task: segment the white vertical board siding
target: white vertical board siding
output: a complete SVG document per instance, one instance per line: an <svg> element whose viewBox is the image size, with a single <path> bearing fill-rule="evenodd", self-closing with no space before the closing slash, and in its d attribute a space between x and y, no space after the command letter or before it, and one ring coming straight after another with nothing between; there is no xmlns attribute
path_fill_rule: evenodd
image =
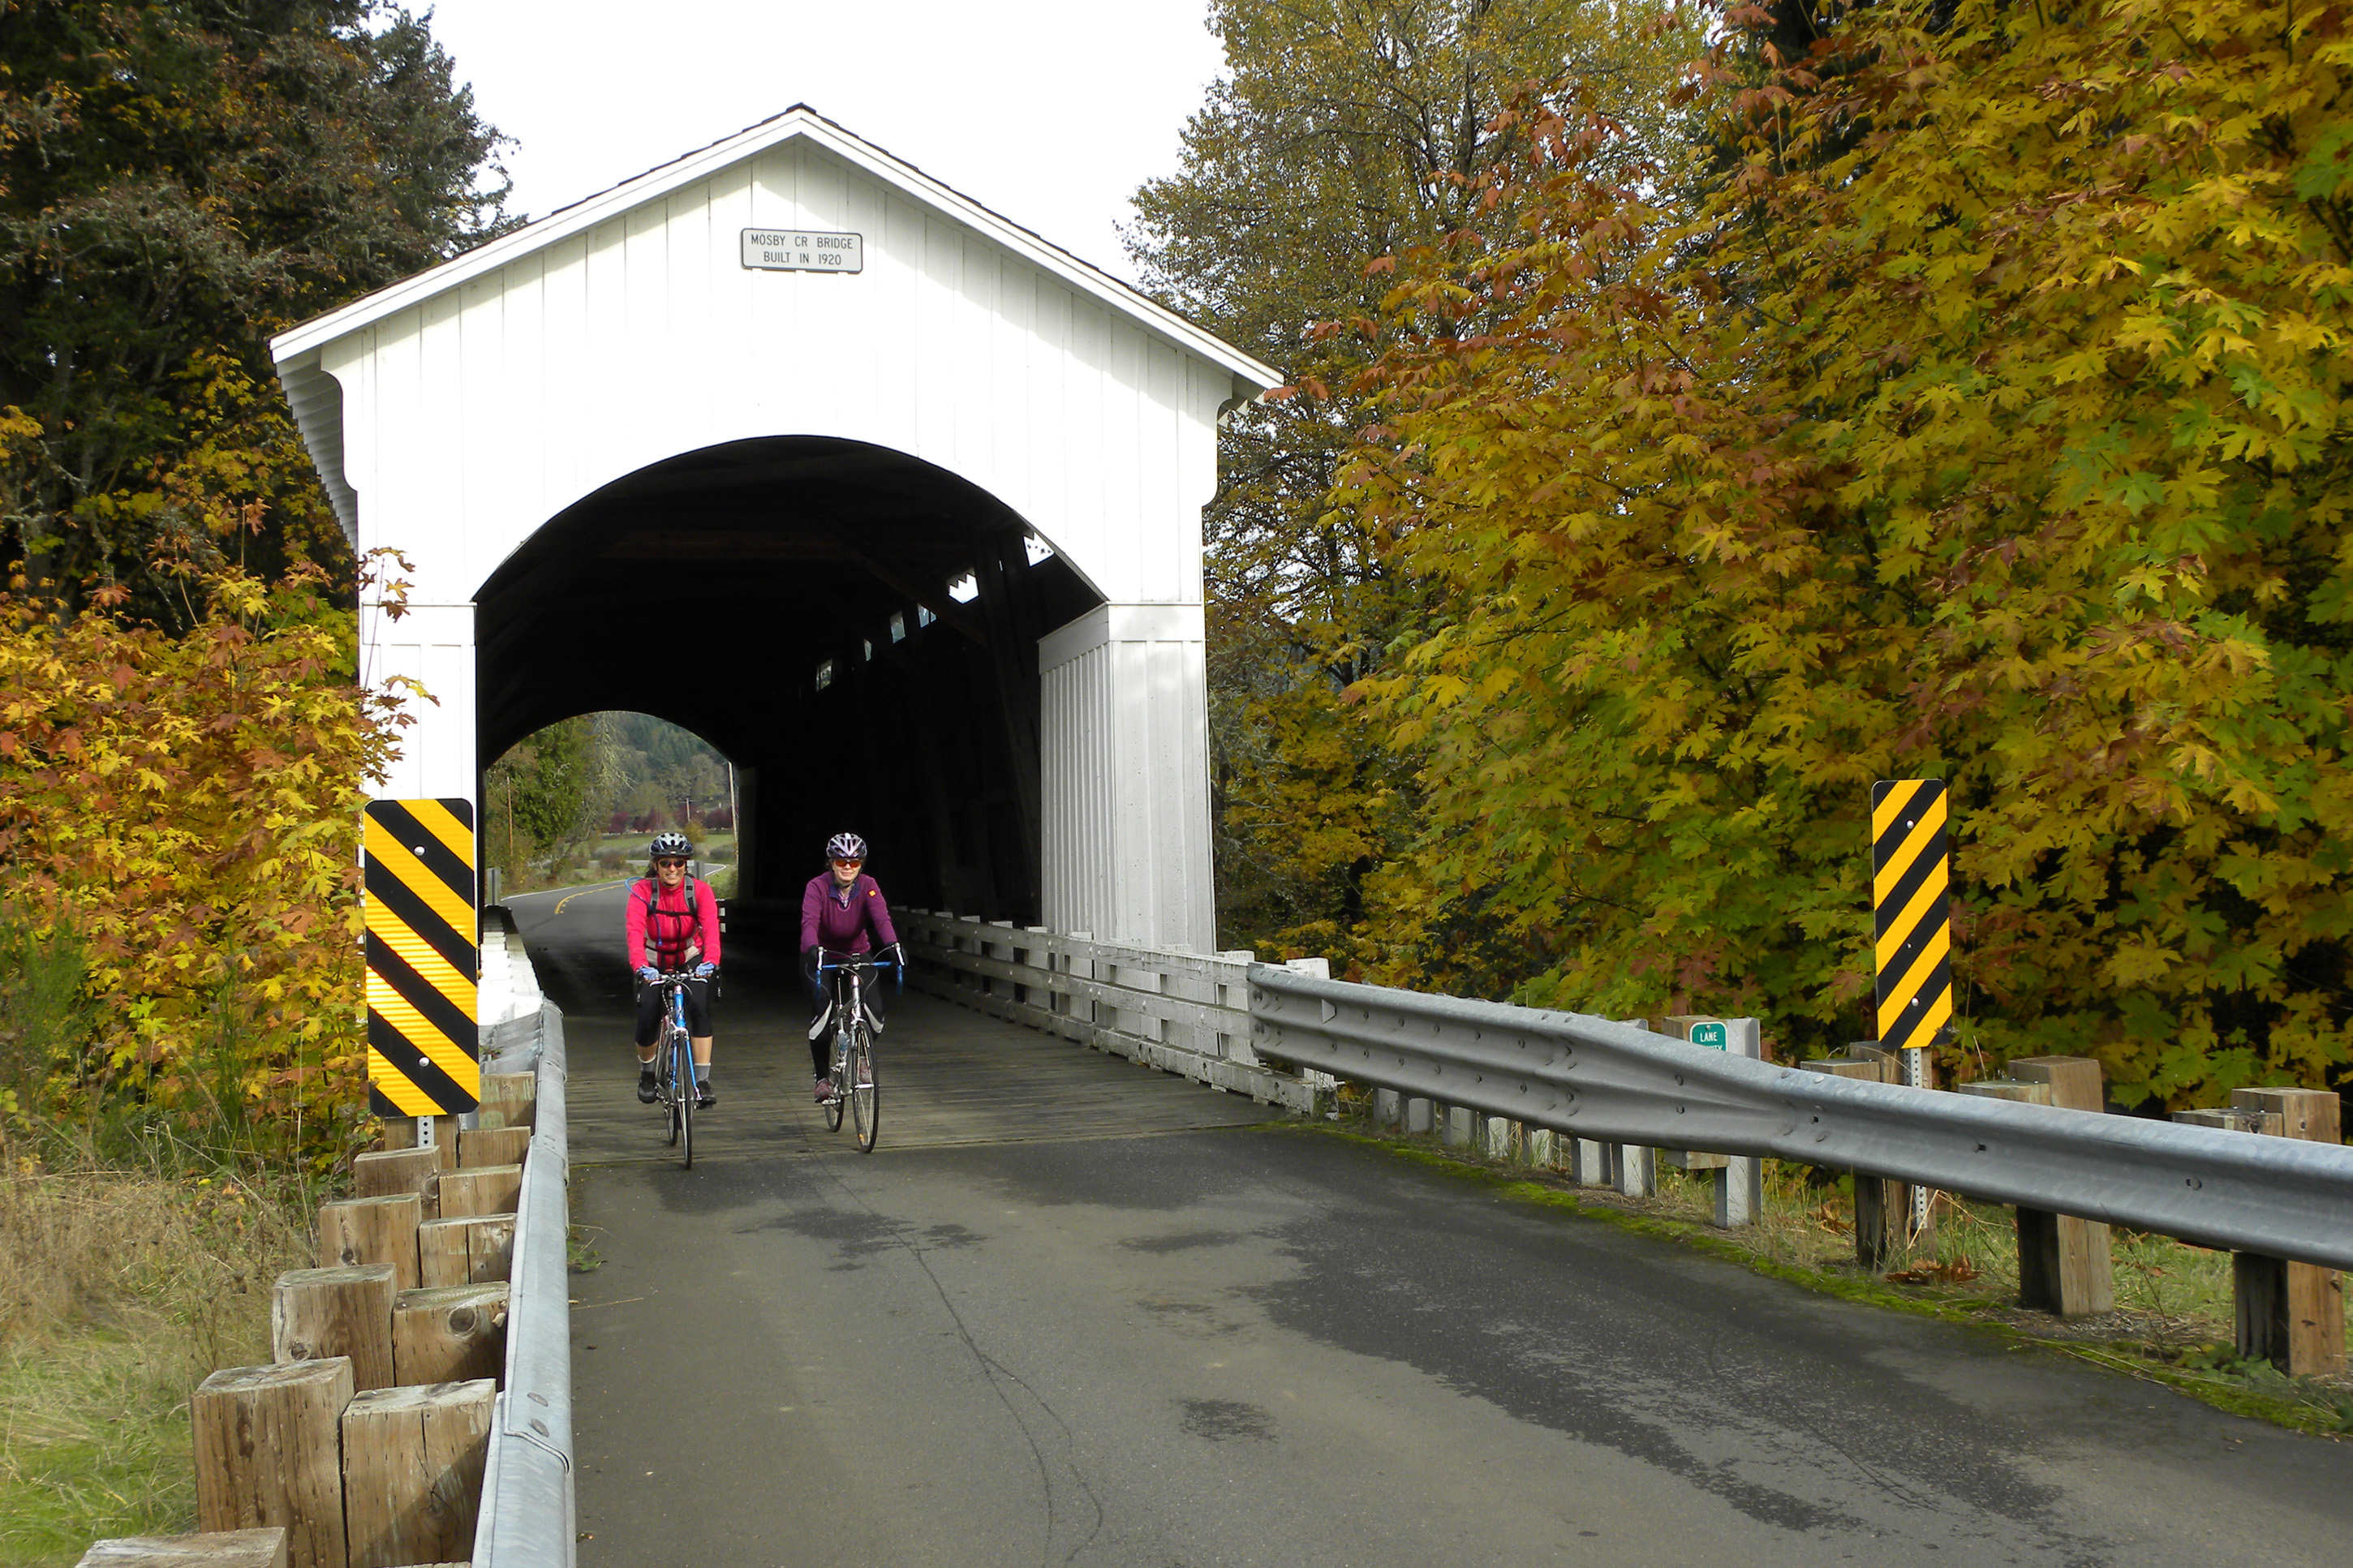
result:
<svg viewBox="0 0 2353 1568"><path fill-rule="evenodd" d="M1203 617L1198 606L1107 605L1041 638L1041 827L1046 875L1041 919L1052 930L1090 931L1098 939L1210 952L1214 948Z"/></svg>
<svg viewBox="0 0 2353 1568"><path fill-rule="evenodd" d="M408 710L420 721L400 732L399 754L382 779L368 781L373 794L397 798L475 797L479 783L476 752L476 671L472 605L412 605L398 622L390 622L373 603L361 606L362 680L375 686L397 678L416 681L438 707L407 692Z"/></svg>
<svg viewBox="0 0 2353 1568"><path fill-rule="evenodd" d="M345 472L358 496L364 542L396 542L418 563L417 597L460 604L544 521L603 486L662 459L741 438L794 435L838 437L892 448L961 475L1011 506L1113 603L1198 603L1198 510L1215 486L1214 420L1232 379L945 214L931 211L821 149L795 142L628 212L362 330L363 345L328 359L344 391ZM854 277L754 271L740 267L739 233L751 226L855 228L865 236L865 271Z"/></svg>
<svg viewBox="0 0 2353 1568"><path fill-rule="evenodd" d="M545 522L609 483L671 458L747 438L833 437L894 450L963 476L1018 513L1105 598L1106 608L1041 643L1046 919L1060 929L1202 949L1212 943L1199 511L1215 488L1215 423L1221 405L1262 369L1141 300L1130 301L992 216L801 110L791 125L721 160L696 155L575 209L452 265L448 287L404 286L281 338L282 369L325 419L340 392L341 441L312 439L343 466L335 493L363 551L390 545L408 556L411 617L395 625L372 607L363 615L363 655L374 675L414 678L439 699L407 732L392 794L471 795L476 788L473 600L482 583ZM758 227L860 233L864 270L856 276L757 271L740 266L740 232Z"/></svg>

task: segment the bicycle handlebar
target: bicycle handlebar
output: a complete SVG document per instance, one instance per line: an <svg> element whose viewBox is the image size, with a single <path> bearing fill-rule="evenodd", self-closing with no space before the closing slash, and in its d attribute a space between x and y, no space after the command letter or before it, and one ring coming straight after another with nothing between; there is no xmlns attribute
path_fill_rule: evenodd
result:
<svg viewBox="0 0 2353 1568"><path fill-rule="evenodd" d="M838 955L840 962L827 963L824 951L820 949L817 969L819 973L848 969L895 969L902 967L903 960L879 959L871 954L845 954Z"/></svg>

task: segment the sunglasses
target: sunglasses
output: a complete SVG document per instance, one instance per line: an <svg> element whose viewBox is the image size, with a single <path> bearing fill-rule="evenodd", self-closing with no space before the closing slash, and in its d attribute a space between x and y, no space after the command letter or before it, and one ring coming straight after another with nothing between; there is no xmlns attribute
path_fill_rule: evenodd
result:
<svg viewBox="0 0 2353 1568"><path fill-rule="evenodd" d="M654 861L657 868L683 868L690 863L684 858L664 858Z"/></svg>
<svg viewBox="0 0 2353 1568"><path fill-rule="evenodd" d="M831 862L836 868L855 868L862 866L862 859L837 858Z"/></svg>

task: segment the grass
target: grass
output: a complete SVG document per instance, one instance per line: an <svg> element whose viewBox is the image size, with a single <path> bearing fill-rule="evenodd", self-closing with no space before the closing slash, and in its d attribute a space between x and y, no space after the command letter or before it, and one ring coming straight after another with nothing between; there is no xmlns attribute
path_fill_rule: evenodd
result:
<svg viewBox="0 0 2353 1568"><path fill-rule="evenodd" d="M269 1361L269 1287L278 1272L311 1262L307 1196L271 1194L234 1178L99 1168L46 1169L16 1144L0 1152L0 1568L46 1568L74 1564L95 1539L179 1531L195 1527L188 1401L195 1384L215 1369Z"/></svg>
<svg viewBox="0 0 2353 1568"><path fill-rule="evenodd" d="M1862 1302L1976 1325L2057 1353L2172 1387L2226 1410L2313 1434L2353 1438L2353 1376L2289 1379L2266 1363L2241 1362L2234 1356L2231 1256L2158 1236L2118 1229L2111 1236L2116 1310L2072 1321L2019 1307L2015 1227L2010 1210L1937 1194L1933 1237L1885 1270L1865 1270L1853 1257L1852 1180L1782 1162L1767 1162L1764 1210L1756 1226L1735 1231L1715 1227L1710 1174L1662 1168L1656 1198L1630 1200L1609 1189L1571 1185L1564 1173L1443 1145L1436 1136L1380 1130L1359 1112L1314 1130L1371 1143L1459 1176L1493 1184L1516 1199L1567 1210L1715 1253L1775 1277Z"/></svg>

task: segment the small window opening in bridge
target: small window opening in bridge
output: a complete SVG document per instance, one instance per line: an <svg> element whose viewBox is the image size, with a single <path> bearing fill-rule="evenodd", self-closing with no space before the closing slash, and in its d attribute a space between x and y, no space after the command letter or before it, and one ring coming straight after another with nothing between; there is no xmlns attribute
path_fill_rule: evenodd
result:
<svg viewBox="0 0 2353 1568"><path fill-rule="evenodd" d="M918 628L926 627L934 623L936 616L925 607L919 605L917 608L918 621Z"/></svg>
<svg viewBox="0 0 2353 1568"><path fill-rule="evenodd" d="M1025 536L1023 541L1027 564L1035 566L1055 556L1054 549L1041 539L1033 534Z"/></svg>
<svg viewBox="0 0 2353 1568"><path fill-rule="evenodd" d="M968 603L976 597L979 591L975 574L968 571L962 576L950 584L948 589L950 596L958 604Z"/></svg>
<svg viewBox="0 0 2353 1568"><path fill-rule="evenodd" d="M835 668L834 660L829 659L820 662L816 673L816 688L820 690L826 689L832 683Z"/></svg>
<svg viewBox="0 0 2353 1568"><path fill-rule="evenodd" d="M905 616L902 612L894 612L890 618L890 630L891 641L895 644L903 640L906 635Z"/></svg>

